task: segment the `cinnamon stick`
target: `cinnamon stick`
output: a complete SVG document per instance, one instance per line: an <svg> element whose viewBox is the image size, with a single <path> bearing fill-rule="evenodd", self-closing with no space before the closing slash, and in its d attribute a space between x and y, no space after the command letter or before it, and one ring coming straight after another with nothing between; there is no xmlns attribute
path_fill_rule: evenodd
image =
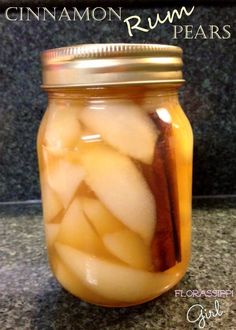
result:
<svg viewBox="0 0 236 330"><path fill-rule="evenodd" d="M165 166L165 170L168 186L171 216L172 220L174 239L175 244L176 260L180 262L181 260L181 248L180 225L179 205L178 198L178 190L177 177L176 162L174 153L173 138L172 128L172 124L164 121L159 118L157 114L152 114L151 117L154 122L157 126L161 132L163 140L163 158Z"/></svg>
<svg viewBox="0 0 236 330"><path fill-rule="evenodd" d="M153 163L151 166L145 165L142 166L144 175L153 193L155 199L156 205L156 227L153 241L152 242L151 248L153 263L154 267L156 271L164 271L175 265L176 263L175 247L174 238L173 226L171 216L171 208L169 199L168 184L165 172L165 165L163 159L163 153L165 152L164 143L163 137L160 135L156 144Z"/></svg>
<svg viewBox="0 0 236 330"><path fill-rule="evenodd" d="M142 169L145 177L155 198L157 219L156 220L156 227L154 236L151 247L153 264L156 271L164 271L174 266L176 262L181 260L180 235L178 201L178 196L176 174L175 158L173 153L173 149L171 145L172 129L171 124L164 122L155 114L150 116L159 130L160 134L156 143L153 162L151 166L146 165L142 165Z"/></svg>

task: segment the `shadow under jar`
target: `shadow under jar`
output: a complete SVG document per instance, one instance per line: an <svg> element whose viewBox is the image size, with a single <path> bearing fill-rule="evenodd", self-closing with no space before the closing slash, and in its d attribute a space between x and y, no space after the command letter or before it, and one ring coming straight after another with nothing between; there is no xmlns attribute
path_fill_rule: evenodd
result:
<svg viewBox="0 0 236 330"><path fill-rule="evenodd" d="M173 46L142 44L99 44L95 45L81 45L46 51L42 54L43 70L43 87L47 90L49 102L47 110L40 126L37 143L46 237L50 265L55 276L62 286L74 295L88 302L104 306L127 306L139 304L155 298L175 285L185 274L190 257L191 225L192 146L193 140L191 127L178 101L178 90L182 83L182 49Z"/></svg>

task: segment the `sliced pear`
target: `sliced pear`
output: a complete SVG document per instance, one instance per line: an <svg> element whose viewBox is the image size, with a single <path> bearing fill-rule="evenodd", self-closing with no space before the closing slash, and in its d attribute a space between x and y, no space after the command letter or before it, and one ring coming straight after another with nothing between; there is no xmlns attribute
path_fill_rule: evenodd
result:
<svg viewBox="0 0 236 330"><path fill-rule="evenodd" d="M121 154L109 146L101 145L95 145L86 148L82 153L81 162L86 172L85 181L108 209L117 218L126 226L141 236L146 242L150 243L154 233L155 221L155 204L153 196L145 180L132 161L128 157Z"/></svg>
<svg viewBox="0 0 236 330"><path fill-rule="evenodd" d="M60 212L63 208L63 206L58 197L56 193L51 189L46 181L42 178L42 201L44 218L45 222L51 222ZM43 177L43 173L42 176Z"/></svg>
<svg viewBox="0 0 236 330"><path fill-rule="evenodd" d="M107 249L119 259L133 267L148 270L152 270L152 264L150 252L149 248L138 235L126 229L121 231L105 235L103 238L103 242Z"/></svg>
<svg viewBox="0 0 236 330"><path fill-rule="evenodd" d="M56 240L60 242L84 251L93 255L105 256L109 255L102 242L86 218L83 213L81 207L79 199L75 198L69 207L61 223L59 232L57 236Z"/></svg>
<svg viewBox="0 0 236 330"><path fill-rule="evenodd" d="M46 224L45 227L45 231L46 239L48 247L51 247L54 243L56 238L59 231L60 225L58 224Z"/></svg>
<svg viewBox="0 0 236 330"><path fill-rule="evenodd" d="M102 235L108 234L125 229L125 226L118 220L114 217L108 209L104 207L102 203L98 200L94 198L91 198L83 197L81 198L80 198L83 209L84 212L87 217L99 235L104 236Z"/></svg>
<svg viewBox="0 0 236 330"><path fill-rule="evenodd" d="M84 198L80 198L83 210L89 220L92 224L95 229L102 238L104 244L109 251L115 256L122 261L134 267L144 269L151 269L151 260L149 247L146 245L139 235L129 230L119 221L103 206L101 202L93 198L82 197Z"/></svg>
<svg viewBox="0 0 236 330"><path fill-rule="evenodd" d="M56 251L67 268L81 280L84 285L97 294L111 300L126 302L132 302L143 301L155 295L157 289L162 288L168 285L173 276L160 273L156 274L142 270L134 269L130 267L117 264L94 257L85 253L62 244L56 243Z"/></svg>
<svg viewBox="0 0 236 330"><path fill-rule="evenodd" d="M78 117L78 112L73 108L71 108L65 103L61 105L49 106L48 117L45 134L45 142L47 146L56 150L67 149L67 148L72 149L76 146L80 138L80 125Z"/></svg>
<svg viewBox="0 0 236 330"><path fill-rule="evenodd" d="M91 291L85 286L84 286L79 278L65 266L57 255L55 255L54 258L54 262L56 265L56 267L54 267L55 271L55 275L58 280L63 287L71 293L76 296L92 303L102 304L104 298L101 298Z"/></svg>
<svg viewBox="0 0 236 330"><path fill-rule="evenodd" d="M96 104L92 104L81 111L80 118L83 124L96 133L101 135L103 139L123 153L141 161L145 163L151 164L152 162L155 146L158 135L158 131L149 117L135 104L129 101L106 101L108 100Z"/></svg>
<svg viewBox="0 0 236 330"><path fill-rule="evenodd" d="M79 162L76 162L74 157L71 162L65 153L65 157L57 157L51 154L50 150L44 147L43 150L45 162L46 179L49 185L58 195L65 209L72 199L81 182L83 179L85 173ZM71 156L71 153L68 154Z"/></svg>

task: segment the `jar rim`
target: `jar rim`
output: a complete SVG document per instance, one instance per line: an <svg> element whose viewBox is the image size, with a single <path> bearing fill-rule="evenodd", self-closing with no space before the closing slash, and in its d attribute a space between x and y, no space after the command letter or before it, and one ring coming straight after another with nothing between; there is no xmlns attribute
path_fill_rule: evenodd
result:
<svg viewBox="0 0 236 330"><path fill-rule="evenodd" d="M42 53L43 79L43 83L42 87L46 89L51 88L82 87L110 86L119 85L155 84L176 83L183 83L182 67L183 65L182 58L183 50L179 47L170 45L150 44L107 43L109 44L83 44L47 50Z"/></svg>

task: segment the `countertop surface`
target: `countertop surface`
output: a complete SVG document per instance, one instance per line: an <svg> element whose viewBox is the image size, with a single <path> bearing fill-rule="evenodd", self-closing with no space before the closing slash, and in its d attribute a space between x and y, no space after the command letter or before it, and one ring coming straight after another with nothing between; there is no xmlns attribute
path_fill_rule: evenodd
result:
<svg viewBox="0 0 236 330"><path fill-rule="evenodd" d="M177 286L157 299L150 302L136 307L109 309L91 305L77 299L62 289L51 273L47 261L40 205L0 206L0 258L1 262L0 277L0 330L11 329L23 330L32 329L100 329L104 330L111 329L199 329L199 322L189 323L186 318L188 309L193 305L198 304L202 305L209 317L209 309L215 311L215 304L219 303L219 315L207 319L204 329L236 329L236 298L229 293L227 297L223 298L215 297L185 297L175 296L175 290L183 290L182 294L192 294L192 290L234 290L236 275L236 264L235 260L236 250L236 209L231 205L220 209L217 205L201 207L195 207L193 211L193 229L192 258L190 266L185 276ZM198 306L197 316L202 307Z"/></svg>

